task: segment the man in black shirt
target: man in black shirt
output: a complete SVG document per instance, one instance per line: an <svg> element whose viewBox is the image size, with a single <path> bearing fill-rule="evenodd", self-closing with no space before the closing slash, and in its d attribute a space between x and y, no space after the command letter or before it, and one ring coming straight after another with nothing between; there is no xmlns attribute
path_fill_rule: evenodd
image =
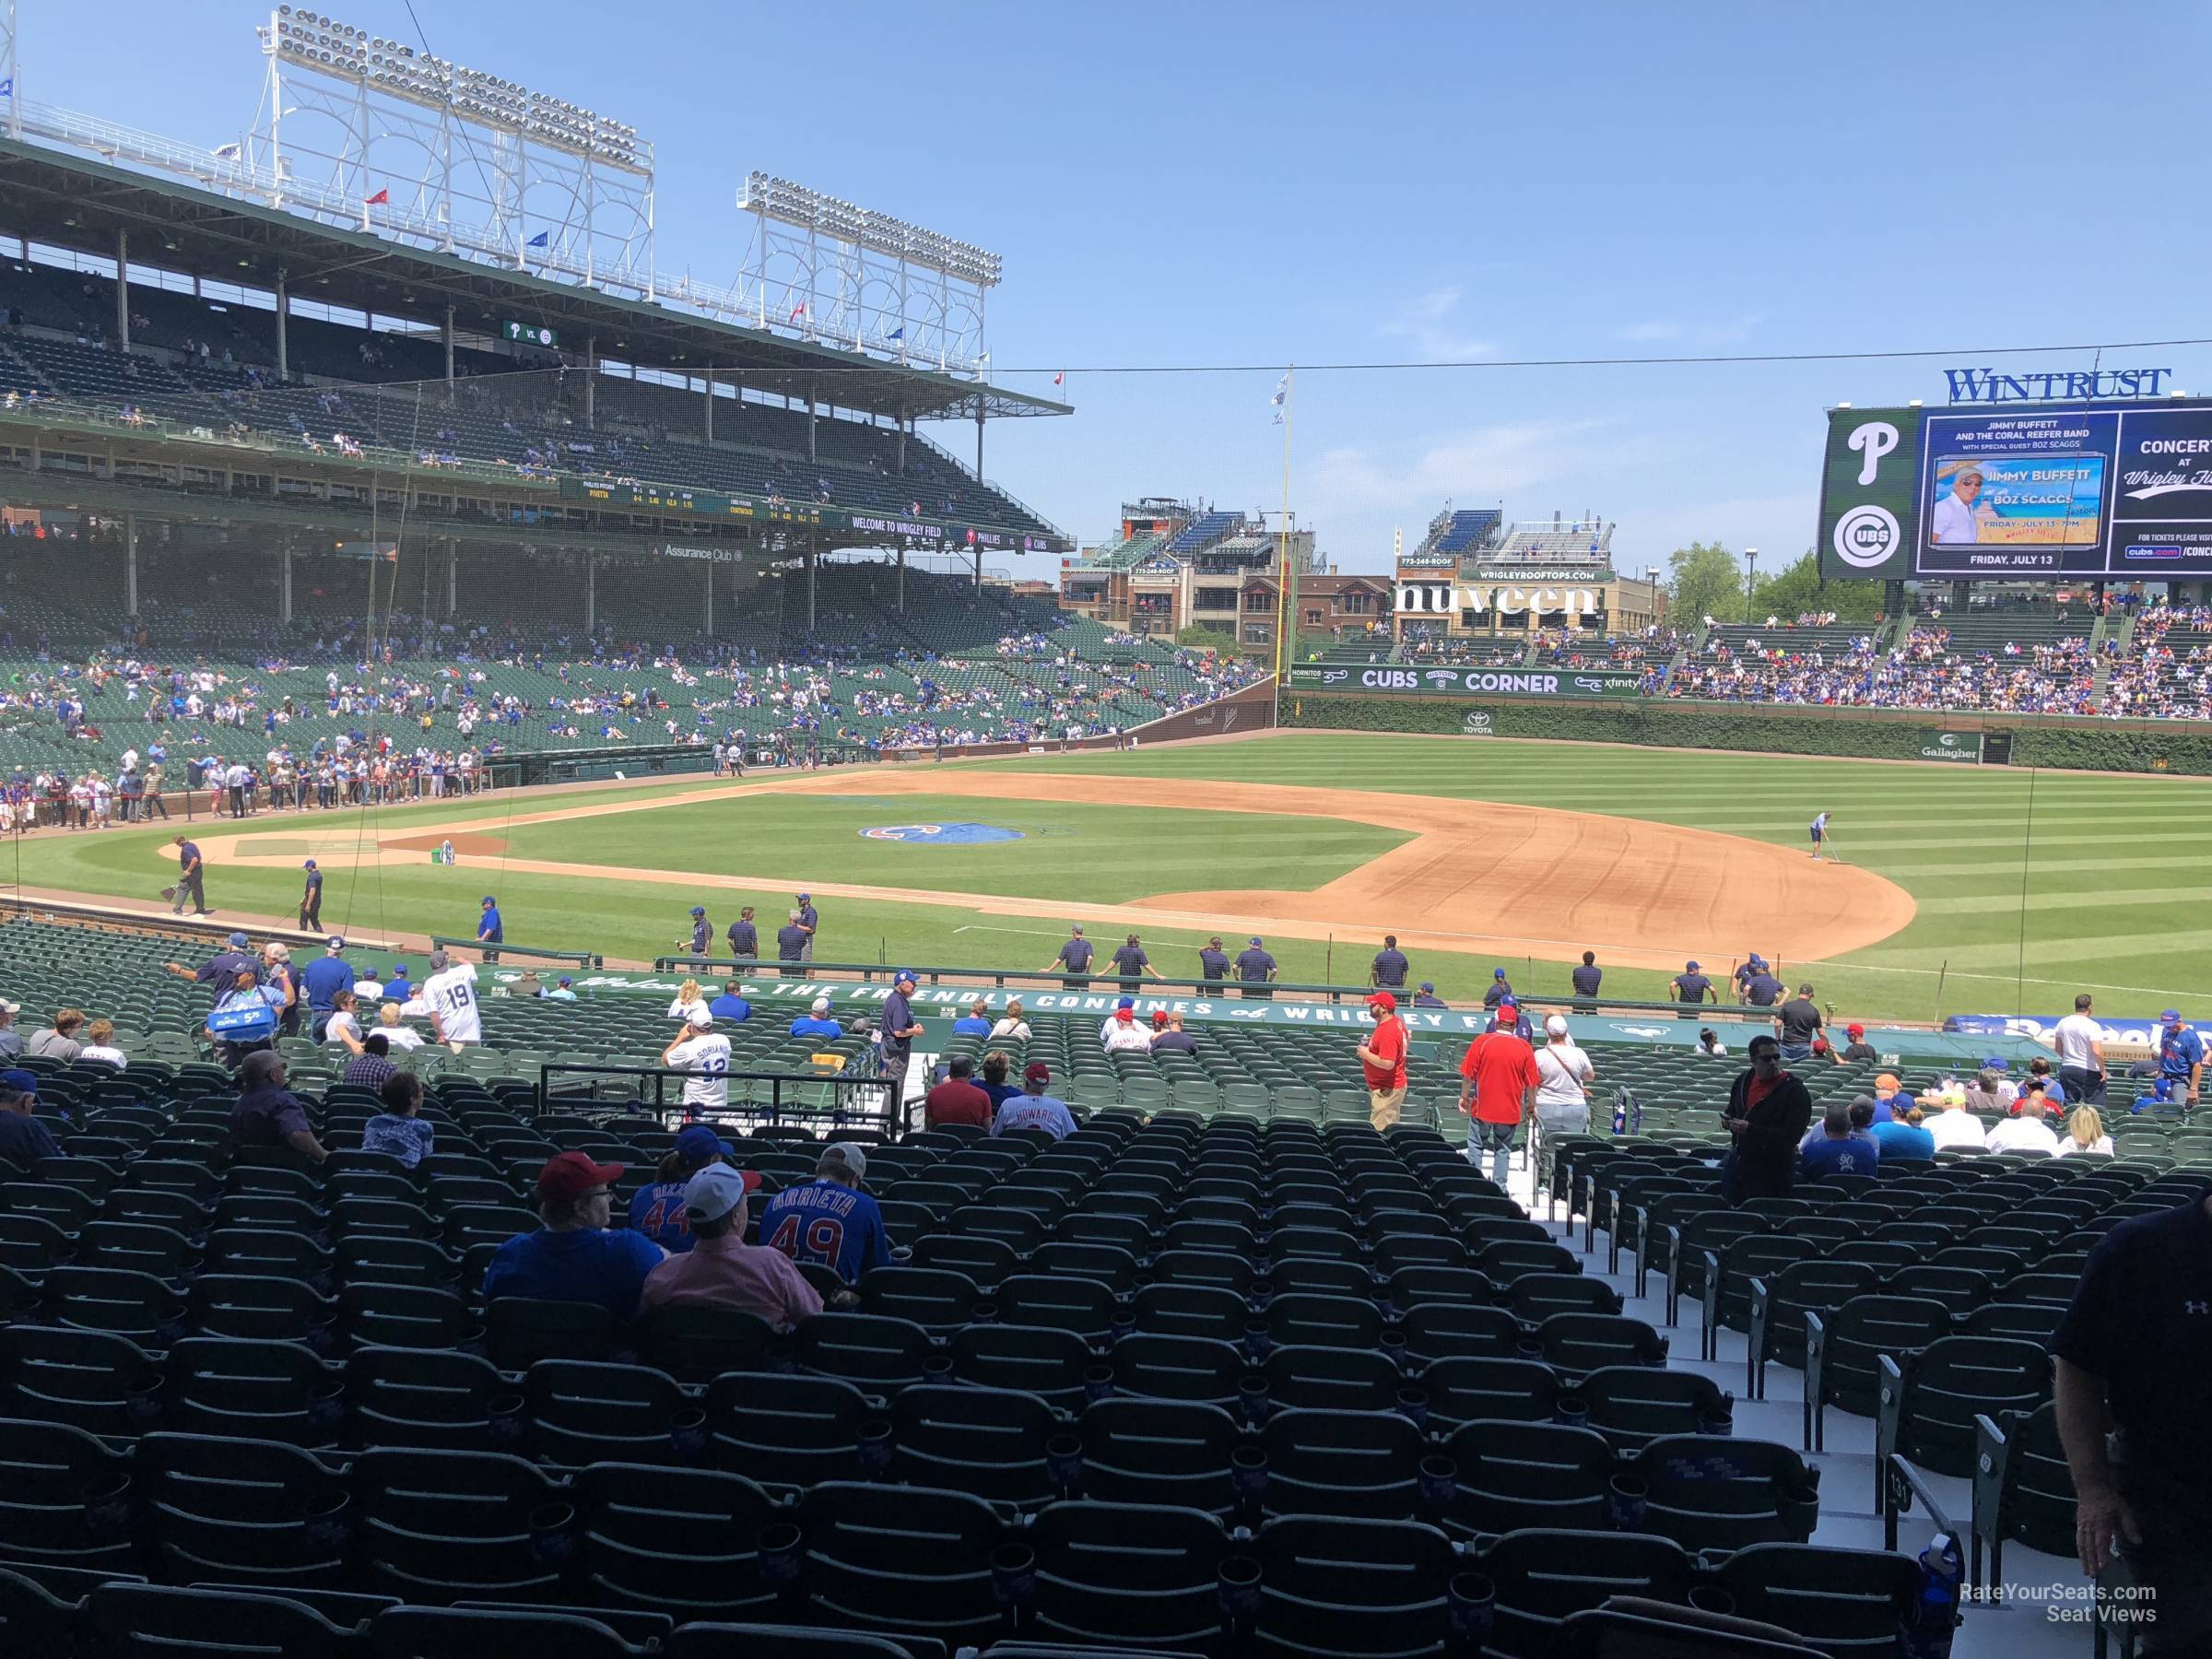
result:
<svg viewBox="0 0 2212 1659"><path fill-rule="evenodd" d="M1588 1014L1596 1012L1595 1002L1602 982L1603 971L1596 966L1594 951L1584 950L1581 965L1572 970L1571 977L1576 998L1574 1006L1577 1012Z"/></svg>
<svg viewBox="0 0 2212 1659"><path fill-rule="evenodd" d="M1199 951L1201 979L1210 984L1218 984L1226 980L1231 965L1230 959L1224 951L1221 937L1214 935Z"/></svg>
<svg viewBox="0 0 2212 1659"><path fill-rule="evenodd" d="M730 924L726 935L734 958L744 959L757 959L759 956L759 938L755 920L755 906L742 907L739 919Z"/></svg>
<svg viewBox="0 0 2212 1659"><path fill-rule="evenodd" d="M777 932L779 972L782 977L803 977L800 966L810 935L800 923L800 912L794 909L790 912L788 923Z"/></svg>
<svg viewBox="0 0 2212 1659"><path fill-rule="evenodd" d="M1094 947L1085 936L1082 924L1075 924L1071 926L1069 939L1063 944L1055 957L1043 971L1062 971L1073 975L1081 975L1088 970L1094 954ZM1068 980L1066 988L1073 991L1088 990L1089 981L1086 978Z"/></svg>
<svg viewBox="0 0 2212 1659"><path fill-rule="evenodd" d="M1675 977L1670 985L1678 1002L1684 1005L1678 1014L1679 1018L1695 1018L1699 1017L1699 1008L1708 1001L1717 1004L1718 997L1709 978L1702 973L1697 960L1688 960L1683 972Z"/></svg>
<svg viewBox="0 0 2212 1659"><path fill-rule="evenodd" d="M179 857L180 872L179 880L172 891L172 913L182 914L187 897L192 900L194 914L204 915L208 913L204 892L204 867L200 849L185 836L180 835L173 838Z"/></svg>
<svg viewBox="0 0 2212 1659"><path fill-rule="evenodd" d="M322 1164L328 1156L311 1129L303 1103L285 1088L288 1070L281 1056L264 1049L246 1055L239 1067L238 1079L241 1091L230 1115L230 1132L240 1147L288 1147L313 1163Z"/></svg>
<svg viewBox="0 0 2212 1659"><path fill-rule="evenodd" d="M1409 959L1398 949L1395 935L1385 935L1382 949L1374 957L1371 969L1371 987L1400 991L1405 988L1410 971Z"/></svg>
<svg viewBox="0 0 2212 1659"><path fill-rule="evenodd" d="M1505 968L1496 967L1493 971L1493 981L1484 993L1483 1006L1486 1011L1494 1011L1500 1003L1513 998L1515 994L1507 979Z"/></svg>
<svg viewBox="0 0 2212 1659"><path fill-rule="evenodd" d="M1802 1061L1810 1056L1814 1041L1822 1032L1823 1023L1819 1010L1813 1002L1814 987L1808 982L1800 985L1796 997L1780 1006L1775 1018L1775 1030L1784 1059L1791 1062Z"/></svg>
<svg viewBox="0 0 2212 1659"><path fill-rule="evenodd" d="M1141 975L1148 972L1156 979L1162 977L1149 964L1147 954L1142 949L1140 936L1135 933L1127 935L1125 944L1114 951L1112 959L1114 967L1121 975L1120 987L1124 993L1134 994L1141 987Z"/></svg>
<svg viewBox="0 0 2212 1659"><path fill-rule="evenodd" d="M299 910L299 924L302 931L320 932L322 927L320 914L324 878L315 859L307 859L303 865L303 889Z"/></svg>
<svg viewBox="0 0 2212 1659"><path fill-rule="evenodd" d="M2200 1397L2212 1367L2212 1183L2184 1206L2117 1224L2096 1246L2050 1347L2055 1359L2055 1414L2077 1495L2077 1547L2085 1572L2100 1574L2117 1552L2153 1597L2139 1605L2156 1619L2136 1628L2137 1653L2202 1654L2212 1650L2212 1487L2204 1474L2212 1457L2212 1428Z"/></svg>
<svg viewBox="0 0 2212 1659"><path fill-rule="evenodd" d="M1750 974L1743 981L1743 995L1749 1005L1761 1007L1772 1007L1782 999L1785 987L1763 961L1758 961Z"/></svg>
<svg viewBox="0 0 2212 1659"><path fill-rule="evenodd" d="M1805 1084L1785 1069L1776 1039L1760 1034L1747 1044L1750 1069L1735 1077L1723 1123L1735 1142L1722 1164L1721 1195L1733 1206L1759 1197L1787 1197L1793 1189L1798 1160L1798 1147L1811 1121L1811 1100Z"/></svg>

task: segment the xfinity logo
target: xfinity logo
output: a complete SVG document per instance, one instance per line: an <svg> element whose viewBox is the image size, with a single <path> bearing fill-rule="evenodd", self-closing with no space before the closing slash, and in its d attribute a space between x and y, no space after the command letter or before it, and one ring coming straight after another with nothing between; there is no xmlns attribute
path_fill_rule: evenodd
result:
<svg viewBox="0 0 2212 1659"><path fill-rule="evenodd" d="M1992 368L1945 370L1950 402L1993 404L2013 402L2149 397L2161 396L2161 382L2176 371L2167 368L2082 372L2002 373Z"/></svg>

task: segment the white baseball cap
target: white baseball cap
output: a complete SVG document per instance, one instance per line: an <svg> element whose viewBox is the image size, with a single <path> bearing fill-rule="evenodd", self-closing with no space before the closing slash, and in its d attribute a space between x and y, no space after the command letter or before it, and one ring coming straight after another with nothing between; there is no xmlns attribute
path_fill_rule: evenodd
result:
<svg viewBox="0 0 2212 1659"><path fill-rule="evenodd" d="M1561 1038L1569 1035L1569 1027L1565 1017L1554 1013L1546 1018L1545 1030L1548 1038Z"/></svg>
<svg viewBox="0 0 2212 1659"><path fill-rule="evenodd" d="M716 1220L731 1213L743 1204L750 1188L746 1173L727 1164L716 1163L702 1169L686 1183L683 1195L685 1209L707 1221Z"/></svg>

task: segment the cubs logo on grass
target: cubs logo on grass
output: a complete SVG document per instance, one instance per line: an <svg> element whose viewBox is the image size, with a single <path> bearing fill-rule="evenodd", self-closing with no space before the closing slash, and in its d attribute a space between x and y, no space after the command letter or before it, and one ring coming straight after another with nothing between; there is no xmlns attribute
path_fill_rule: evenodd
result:
<svg viewBox="0 0 2212 1659"><path fill-rule="evenodd" d="M959 822L943 824L924 823L886 825L867 828L858 832L865 839L885 841L945 845L968 845L1006 841L1024 838L1023 831L976 822Z"/></svg>

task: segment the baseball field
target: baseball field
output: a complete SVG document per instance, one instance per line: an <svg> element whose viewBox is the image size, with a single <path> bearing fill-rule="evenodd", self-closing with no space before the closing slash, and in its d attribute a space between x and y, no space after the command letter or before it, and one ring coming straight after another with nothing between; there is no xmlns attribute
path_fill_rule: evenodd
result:
<svg viewBox="0 0 2212 1659"><path fill-rule="evenodd" d="M1652 997L1693 957L1717 980L1755 949L1847 1017L1932 1018L1949 1012L2059 1012L2085 988L2113 1016L2206 1008L2212 949L2202 918L2212 897L2212 781L1474 739L1306 732L1141 750L503 794L433 805L194 822L213 908L245 923L292 918L306 856L325 869L324 926L368 935L472 935L479 898L498 894L512 943L602 950L612 959L646 961L688 941L690 906L705 905L718 938L741 904L757 906L764 945L802 888L822 912L818 960L1041 967L1076 920L1108 951L1135 931L1162 973L1190 975L1205 939L1264 936L1288 981L1359 982L1382 934L1391 931L1447 1000L1474 1000L1500 964L1521 984L1556 991L1585 947L1598 953L1608 994ZM173 874L172 826L38 834L0 850L0 880L40 890L148 901ZM1806 826L1830 811L1834 859L1809 858ZM429 851L451 840L459 864L432 865Z"/></svg>

